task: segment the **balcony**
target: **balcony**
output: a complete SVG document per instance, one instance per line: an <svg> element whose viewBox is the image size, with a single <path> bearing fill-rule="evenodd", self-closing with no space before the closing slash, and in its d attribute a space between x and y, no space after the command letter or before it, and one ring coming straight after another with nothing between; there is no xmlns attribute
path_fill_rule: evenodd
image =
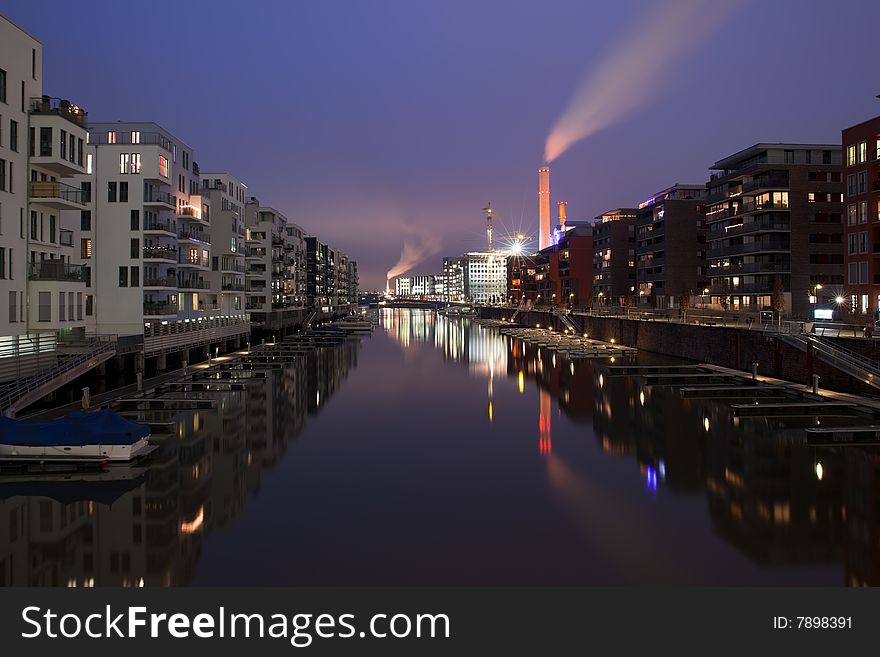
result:
<svg viewBox="0 0 880 657"><path fill-rule="evenodd" d="M175 289L178 287L176 276L169 275L164 277L159 277L145 278L144 283L144 288L152 288Z"/></svg>
<svg viewBox="0 0 880 657"><path fill-rule="evenodd" d="M763 210L789 210L789 204L781 202L769 202L758 203L752 202L745 202L741 205L740 212L742 214Z"/></svg>
<svg viewBox="0 0 880 657"><path fill-rule="evenodd" d="M112 144L129 145L133 143L132 138L131 131L111 131L109 132L99 133L91 132L89 135L89 143L103 145ZM171 154L173 151L173 143L161 133L153 132L142 132L137 132L137 140L134 145L157 145Z"/></svg>
<svg viewBox="0 0 880 657"><path fill-rule="evenodd" d="M209 260L207 256L202 257L197 254L181 253L177 263L185 267L190 267L208 269L210 265Z"/></svg>
<svg viewBox="0 0 880 657"><path fill-rule="evenodd" d="M81 210L85 205L81 188L76 187L55 181L32 181L28 183L29 197L32 202L59 210Z"/></svg>
<svg viewBox="0 0 880 657"><path fill-rule="evenodd" d="M182 205L176 208L178 217L184 219L189 218L191 219L202 220L202 213L201 208L198 208L191 205Z"/></svg>
<svg viewBox="0 0 880 657"><path fill-rule="evenodd" d="M30 99L30 115L51 115L58 116L73 123L84 130L87 129L87 112L65 99L55 98L48 96L44 96Z"/></svg>
<svg viewBox="0 0 880 657"><path fill-rule="evenodd" d="M180 228L178 232L178 239L185 241L196 241L201 243L210 244L210 232L193 226L186 226Z"/></svg>
<svg viewBox="0 0 880 657"><path fill-rule="evenodd" d="M150 190L145 190L144 198L143 202L145 206L161 205L168 209L176 209L176 198L169 193L152 189Z"/></svg>
<svg viewBox="0 0 880 657"><path fill-rule="evenodd" d="M740 235L764 232L790 232L790 225L788 221L768 221L762 220L728 226L725 230L710 231L710 239L720 239L724 237L731 237ZM715 233L721 233L716 236Z"/></svg>
<svg viewBox="0 0 880 657"><path fill-rule="evenodd" d="M151 217L145 220L143 228L144 232L157 232L166 233L172 235L176 234L176 222L168 219L164 220Z"/></svg>
<svg viewBox="0 0 880 657"><path fill-rule="evenodd" d="M178 277L178 287L182 290L204 290L209 289L210 285L209 282L199 278L189 277Z"/></svg>
<svg viewBox="0 0 880 657"><path fill-rule="evenodd" d="M164 302L144 302L144 316L154 317L171 316L175 316L177 313L177 308L176 304Z"/></svg>
<svg viewBox="0 0 880 657"><path fill-rule="evenodd" d="M143 256L144 260L162 260L174 262L177 261L177 249L169 246L145 246L143 249Z"/></svg>
<svg viewBox="0 0 880 657"><path fill-rule="evenodd" d="M37 281L85 282L85 277L84 269L83 265L68 264L58 259L52 259L38 262L30 263L28 269L28 280Z"/></svg>
<svg viewBox="0 0 880 657"><path fill-rule="evenodd" d="M707 258L711 260L722 257L761 252L786 252L790 251L790 244L783 242L754 242L718 247L709 246Z"/></svg>
<svg viewBox="0 0 880 657"><path fill-rule="evenodd" d="M245 292L245 284L238 282L234 283L223 283L220 289L224 292Z"/></svg>
<svg viewBox="0 0 880 657"><path fill-rule="evenodd" d="M743 192L748 192L761 189L780 189L787 190L790 184L787 176L764 176L743 184Z"/></svg>
<svg viewBox="0 0 880 657"><path fill-rule="evenodd" d="M225 260L221 260L220 270L224 273L245 273L245 268L244 264L233 261Z"/></svg>

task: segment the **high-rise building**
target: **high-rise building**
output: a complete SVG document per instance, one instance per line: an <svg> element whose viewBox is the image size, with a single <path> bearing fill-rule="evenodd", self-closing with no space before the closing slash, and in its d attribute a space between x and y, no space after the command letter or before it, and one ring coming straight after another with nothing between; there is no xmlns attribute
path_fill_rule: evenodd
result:
<svg viewBox="0 0 880 657"><path fill-rule="evenodd" d="M658 308L671 308L679 305L682 295L700 295L707 284L706 269L705 185L685 185L677 184L653 195L639 206L636 224L636 271L638 302Z"/></svg>
<svg viewBox="0 0 880 657"><path fill-rule="evenodd" d="M502 303L507 300L507 254L499 251L491 252L475 252L466 254L463 271L465 300L475 303L489 304Z"/></svg>
<svg viewBox="0 0 880 657"><path fill-rule="evenodd" d="M593 303L601 305L625 305L627 301L634 302L636 297L635 238L635 223L638 210L631 208L618 208L596 217L592 233L593 267L593 282L592 291Z"/></svg>
<svg viewBox="0 0 880 657"><path fill-rule="evenodd" d="M880 116L842 130L845 184L844 190L845 244L846 299L849 310L875 315L880 308L880 226L880 134Z"/></svg>
<svg viewBox="0 0 880 657"><path fill-rule="evenodd" d="M444 270L443 274L444 282L444 293L443 300L448 302L457 303L465 301L464 272L467 262L467 258L458 256L460 257L444 257Z"/></svg>
<svg viewBox="0 0 880 657"><path fill-rule="evenodd" d="M0 296L4 310L0 314L0 382L20 377L39 367L45 367L56 355L56 345L59 335L82 334L91 321L84 312L90 293L86 287L86 272L79 263L79 231L81 214L87 207L83 191L73 178L86 172L87 113L71 101L44 95L42 87L42 46L40 41L0 15Z"/></svg>
<svg viewBox="0 0 880 657"><path fill-rule="evenodd" d="M245 263L246 249L245 206L247 195L247 186L226 172L210 173L202 172L201 177L203 196L209 197L212 214L211 229L212 249L210 274L212 301L217 301L222 313L240 313L245 311Z"/></svg>
<svg viewBox="0 0 880 657"><path fill-rule="evenodd" d="M815 144L774 144L760 143L716 162L707 188L708 272L711 302L724 308L755 311L783 306L786 312L802 318L811 315L817 300L820 307L843 286L842 214L841 149L838 145Z"/></svg>

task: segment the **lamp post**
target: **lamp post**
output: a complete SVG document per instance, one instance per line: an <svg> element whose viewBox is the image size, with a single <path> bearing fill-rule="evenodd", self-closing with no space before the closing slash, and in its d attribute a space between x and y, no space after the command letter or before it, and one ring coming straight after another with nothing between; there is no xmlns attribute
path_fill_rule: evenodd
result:
<svg viewBox="0 0 880 657"><path fill-rule="evenodd" d="M707 301L706 297L709 293L709 288L704 288L703 291L703 305L702 303L704 310L707 306Z"/></svg>

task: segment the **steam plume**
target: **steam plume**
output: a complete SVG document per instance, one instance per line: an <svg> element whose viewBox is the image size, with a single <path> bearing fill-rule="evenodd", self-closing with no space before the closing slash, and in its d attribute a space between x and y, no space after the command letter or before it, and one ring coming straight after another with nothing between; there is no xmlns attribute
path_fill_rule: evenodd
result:
<svg viewBox="0 0 880 657"><path fill-rule="evenodd" d="M435 254L439 249L439 243L433 236L420 234L409 237L404 240L404 245L399 259L386 274L386 290L390 285L390 280L411 270L429 257Z"/></svg>
<svg viewBox="0 0 880 657"><path fill-rule="evenodd" d="M545 146L545 162L551 162L577 142L609 126L642 107L662 85L674 76L673 64L679 58L705 41L741 4L743 0L666 0L661 2L651 1L651 7L633 27L630 32L618 40L621 45L586 77L551 131Z"/></svg>

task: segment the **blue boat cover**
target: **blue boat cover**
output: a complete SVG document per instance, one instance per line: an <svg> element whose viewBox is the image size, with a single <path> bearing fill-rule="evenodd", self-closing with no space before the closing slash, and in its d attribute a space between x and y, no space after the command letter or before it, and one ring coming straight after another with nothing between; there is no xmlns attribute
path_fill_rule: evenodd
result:
<svg viewBox="0 0 880 657"><path fill-rule="evenodd" d="M148 426L122 417L110 409L102 409L93 411L75 411L62 418L45 421L29 421L0 417L0 443L9 445L32 446L77 446L101 444L108 445L130 445L149 435L150 431Z"/></svg>

